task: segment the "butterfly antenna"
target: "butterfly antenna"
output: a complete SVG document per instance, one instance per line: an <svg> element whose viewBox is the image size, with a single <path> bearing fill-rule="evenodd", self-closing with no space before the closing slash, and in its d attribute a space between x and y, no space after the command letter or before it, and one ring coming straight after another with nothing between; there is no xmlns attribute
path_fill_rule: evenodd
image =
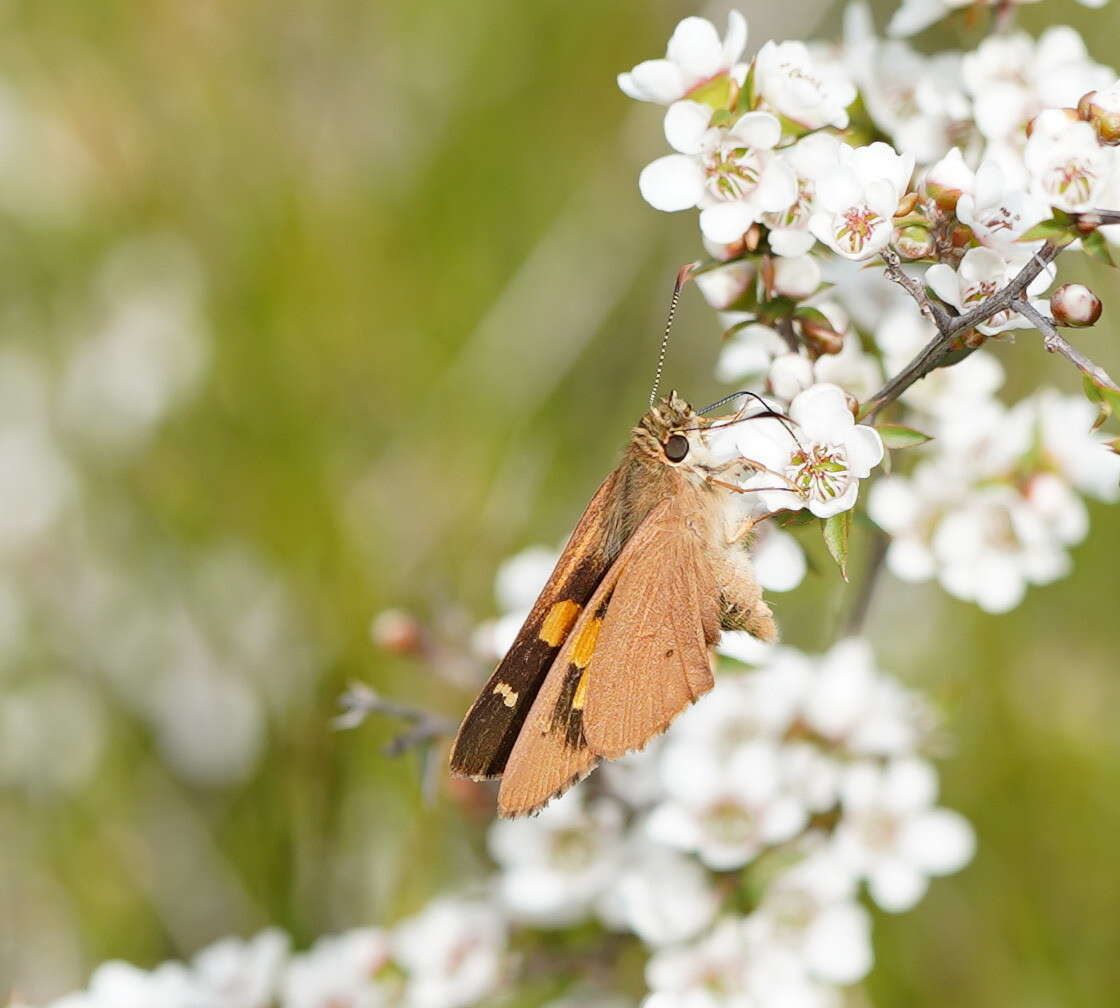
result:
<svg viewBox="0 0 1120 1008"><path fill-rule="evenodd" d="M682 289L687 282L693 270L700 264L694 261L684 266L678 271L668 312L665 328L660 346L654 381L649 398L650 408L654 405L661 383L670 335Z"/></svg>

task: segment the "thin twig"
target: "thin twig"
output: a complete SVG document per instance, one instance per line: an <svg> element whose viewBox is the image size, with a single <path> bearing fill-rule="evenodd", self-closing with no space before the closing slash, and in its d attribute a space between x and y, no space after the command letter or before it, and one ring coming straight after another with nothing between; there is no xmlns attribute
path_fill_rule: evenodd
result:
<svg viewBox="0 0 1120 1008"><path fill-rule="evenodd" d="M371 714L384 715L410 722L410 727L393 738L384 748L385 755L398 756L411 748L418 747L439 738L451 735L456 727L448 720L425 710L384 699L368 686L362 683L353 683L340 697L339 702L344 710L333 722L335 728L341 730L350 729L359 725Z"/></svg>
<svg viewBox="0 0 1120 1008"><path fill-rule="evenodd" d="M928 297L922 283L910 276L902 269L900 258L894 249L884 249L882 256L887 265L886 272L887 277L904 288L918 304L923 313L928 315L941 331L951 326L955 313L951 314L947 308L938 301Z"/></svg>
<svg viewBox="0 0 1120 1008"><path fill-rule="evenodd" d="M967 355L970 350L957 339L961 334L1009 308L1011 304L1058 255L1063 248L1046 242L1007 285L964 315L950 316L946 308L928 296L920 283L903 272L896 256L889 250L884 257L888 263L887 275L904 287L921 309L929 313L939 331L916 357L867 402L863 415L873 420L881 410L895 400L913 384L933 371Z"/></svg>
<svg viewBox="0 0 1120 1008"><path fill-rule="evenodd" d="M1027 301L1022 298L1011 301L1011 307L1028 319L1043 336L1046 349L1052 353L1058 353L1065 357L1092 380L1096 385L1120 392L1120 388L1107 372L1066 340L1057 330L1052 321L1044 316Z"/></svg>

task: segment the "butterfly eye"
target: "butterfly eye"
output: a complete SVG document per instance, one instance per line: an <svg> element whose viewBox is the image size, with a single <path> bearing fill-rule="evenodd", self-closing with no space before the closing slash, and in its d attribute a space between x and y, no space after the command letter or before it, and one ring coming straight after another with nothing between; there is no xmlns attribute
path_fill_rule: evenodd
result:
<svg viewBox="0 0 1120 1008"><path fill-rule="evenodd" d="M687 438L680 434L673 434L664 444L664 452L668 460L672 462L680 462L688 455L689 449L689 443Z"/></svg>

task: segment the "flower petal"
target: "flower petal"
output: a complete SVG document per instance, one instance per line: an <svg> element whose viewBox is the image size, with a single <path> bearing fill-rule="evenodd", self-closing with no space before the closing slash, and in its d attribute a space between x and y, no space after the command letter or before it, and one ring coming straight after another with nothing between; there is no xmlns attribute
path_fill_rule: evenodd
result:
<svg viewBox="0 0 1120 1008"><path fill-rule="evenodd" d="M721 69L723 50L717 31L709 20L696 16L683 19L677 26L668 44L667 58L687 72L699 78L711 77Z"/></svg>
<svg viewBox="0 0 1120 1008"><path fill-rule="evenodd" d="M790 407L790 416L800 429L804 437L813 442L828 443L841 443L854 425L854 419L848 407L845 393L840 387L830 383L818 383L798 395Z"/></svg>
<svg viewBox="0 0 1120 1008"><path fill-rule="evenodd" d="M673 148L680 153L694 155L700 153L702 140L711 120L712 108L704 104L687 100L673 102L667 111L664 122L664 131L666 139Z"/></svg>
<svg viewBox="0 0 1120 1008"><path fill-rule="evenodd" d="M900 839L900 846L905 856L927 873L933 875L945 875L958 871L973 858L976 844L974 831L966 819L957 813L947 809L938 808L905 822Z"/></svg>
<svg viewBox="0 0 1120 1008"><path fill-rule="evenodd" d="M781 126L779 121L773 114L763 111L753 111L745 114L739 118L731 128L731 134L742 140L749 146L761 149L772 149L781 138Z"/></svg>
<svg viewBox="0 0 1120 1008"><path fill-rule="evenodd" d="M703 175L701 167L695 159L683 154L666 155L653 162L642 171L639 178L639 189L644 199L655 208L667 212L679 211L695 206L702 195L703 187Z"/></svg>
<svg viewBox="0 0 1120 1008"><path fill-rule="evenodd" d="M619 85L625 93L638 99L667 105L683 97L688 86L685 76L677 65L667 59L645 61L635 66L628 75L620 76ZM625 85L622 76L628 78Z"/></svg>
<svg viewBox="0 0 1120 1008"><path fill-rule="evenodd" d="M722 48L722 57L721 62L723 67L730 67L739 60L746 46L748 35L748 25L742 14L736 10L730 10L728 17L728 25Z"/></svg>
<svg viewBox="0 0 1120 1008"><path fill-rule="evenodd" d="M751 204L740 202L727 202L706 208L700 214L700 226L705 238L718 243L728 243L739 240L755 221L757 216ZM702 189L703 181L701 176L700 185Z"/></svg>
<svg viewBox="0 0 1120 1008"><path fill-rule="evenodd" d="M884 448L880 435L873 428L858 423L846 434L845 443L847 450L849 470L854 477L860 479L867 478L870 474L871 469L881 463L884 453Z"/></svg>

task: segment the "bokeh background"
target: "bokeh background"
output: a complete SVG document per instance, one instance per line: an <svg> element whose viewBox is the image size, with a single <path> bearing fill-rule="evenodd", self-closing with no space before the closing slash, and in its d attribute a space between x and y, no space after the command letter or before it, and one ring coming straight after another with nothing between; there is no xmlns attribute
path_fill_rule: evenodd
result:
<svg viewBox="0 0 1120 1008"><path fill-rule="evenodd" d="M400 724L374 719L349 734L331 730L339 692L358 679L397 699L457 718L485 670L470 654L471 625L493 613L492 576L502 558L529 544L561 541L643 406L673 272L698 249L693 215L661 216L640 201L635 175L662 147L658 109L632 106L614 87L614 73L660 51L674 23L695 8L679 2L482 2L6 0L0 14L0 988L39 1000L82 985L94 963L116 956L147 966L228 935L279 923L303 946L324 932L399 918L442 889L485 875L485 812L446 786L439 752L388 759L380 751ZM877 916L870 1000L888 1006L1111 1005L1120 986L1120 738L1119 511L1091 504L1093 529L1068 579L1032 593L1012 615L992 618L929 589L880 583L868 625L886 667L932 694L949 714L943 800L972 819L981 841L976 861L903 917ZM717 320L690 290L669 358L668 381L695 401L716 399ZM823 562L809 585L777 605L788 641L823 649L836 635L846 591ZM834 32L840 13L825 3L745 4L752 41ZM1025 7L1023 24L1075 23L1099 61L1113 61L1120 7L1091 12L1064 0ZM1063 268L1105 296L1105 322L1080 340L1106 367L1119 371L1120 275L1069 261ZM1076 376L1024 334L999 350L1015 398L1043 379L1074 391ZM371 620L388 606L414 613L439 654L434 662L389 655L371 642Z"/></svg>

